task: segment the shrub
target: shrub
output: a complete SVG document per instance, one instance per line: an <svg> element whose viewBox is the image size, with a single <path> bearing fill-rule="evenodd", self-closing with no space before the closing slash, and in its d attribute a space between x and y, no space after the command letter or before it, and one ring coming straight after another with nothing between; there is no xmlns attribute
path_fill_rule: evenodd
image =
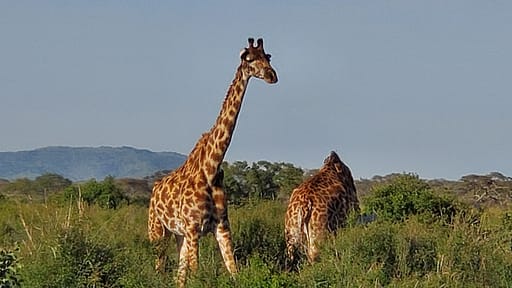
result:
<svg viewBox="0 0 512 288"><path fill-rule="evenodd" d="M397 244L395 237L396 234L391 225L373 225L372 229L365 231L354 245L352 253L359 262L359 265L365 266L367 273L365 277L373 283L379 283L382 285L387 285L397 273L398 259L396 250Z"/></svg>
<svg viewBox="0 0 512 288"><path fill-rule="evenodd" d="M285 241L281 226L270 223L258 218L256 218L240 224L242 225L234 236L235 248L235 256L239 262L248 265L250 256L252 255L256 255L270 266L276 270L279 270L284 267L285 258L284 254L285 248Z"/></svg>
<svg viewBox="0 0 512 288"><path fill-rule="evenodd" d="M411 215L418 215L422 214L429 217L433 216L439 219L450 222L456 212L456 204L452 198L435 195L426 182L420 179L417 175L407 174L403 174L396 177L388 184L373 187L371 195L364 199L366 213L376 213L380 219L384 220L401 221L405 220Z"/></svg>
<svg viewBox="0 0 512 288"><path fill-rule="evenodd" d="M0 287L4 288L17 287L21 287L21 280L19 274L19 270L21 266L18 262L17 252L18 253L20 248L16 247L15 249L11 250L0 249Z"/></svg>
<svg viewBox="0 0 512 288"><path fill-rule="evenodd" d="M407 269L406 274L408 275L412 273L422 276L436 270L436 264L437 250L436 243L432 240L427 238L419 237L409 237L406 239L407 245L407 250L405 260Z"/></svg>
<svg viewBox="0 0 512 288"><path fill-rule="evenodd" d="M250 264L247 269L242 270L236 279L236 287L270 288L291 287L299 287L298 283L294 280L291 276L284 273L276 273L269 268L269 263L258 256L260 255L251 255L247 261L248 264Z"/></svg>
<svg viewBox="0 0 512 288"><path fill-rule="evenodd" d="M52 275L48 275L47 279L49 282L45 286L70 287L120 287L118 282L125 270L122 259L116 259L114 252L111 248L106 245L92 241L78 228L74 227L63 231L60 236L59 243L58 255L51 270Z"/></svg>

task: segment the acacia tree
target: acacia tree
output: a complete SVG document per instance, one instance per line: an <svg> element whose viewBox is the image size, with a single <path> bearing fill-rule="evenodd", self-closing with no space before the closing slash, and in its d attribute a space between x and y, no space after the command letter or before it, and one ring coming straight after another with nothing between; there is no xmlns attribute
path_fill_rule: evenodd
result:
<svg viewBox="0 0 512 288"><path fill-rule="evenodd" d="M46 173L42 175L35 178L35 186L39 191L47 193L51 193L61 191L63 190L72 184L72 181L58 174L52 173Z"/></svg>
<svg viewBox="0 0 512 288"><path fill-rule="evenodd" d="M238 204L244 199L252 200L257 199L276 199L277 196L287 197L295 187L299 185L302 181L304 172L301 168L298 168L289 163L273 163L266 161L259 161L249 166L246 161L238 161L231 164L224 162L222 167L224 171L224 186L231 202Z"/></svg>

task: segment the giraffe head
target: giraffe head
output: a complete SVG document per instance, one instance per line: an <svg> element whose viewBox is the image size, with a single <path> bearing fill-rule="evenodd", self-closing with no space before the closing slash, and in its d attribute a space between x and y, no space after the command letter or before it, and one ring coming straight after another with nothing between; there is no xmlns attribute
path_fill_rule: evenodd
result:
<svg viewBox="0 0 512 288"><path fill-rule="evenodd" d="M248 77L252 77L253 76L264 80L268 83L275 83L278 81L277 74L270 64L270 59L271 55L265 53L263 46L263 39L259 38L255 47L253 38L248 39L249 46L243 49L240 54L241 60L241 65L243 73Z"/></svg>

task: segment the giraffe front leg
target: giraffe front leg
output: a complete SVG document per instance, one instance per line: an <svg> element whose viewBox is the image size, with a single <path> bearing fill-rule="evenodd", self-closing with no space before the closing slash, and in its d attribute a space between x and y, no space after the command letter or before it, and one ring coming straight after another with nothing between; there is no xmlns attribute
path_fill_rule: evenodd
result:
<svg viewBox="0 0 512 288"><path fill-rule="evenodd" d="M184 287L186 282L187 273L188 265L189 267L188 250L188 242L186 237L180 236L177 235L176 238L177 244L179 251L179 260L177 276L176 282L178 287Z"/></svg>
<svg viewBox="0 0 512 288"><path fill-rule="evenodd" d="M177 236L176 240L179 251L179 263L177 277L177 287L184 287L187 279L187 273L189 269L193 272L197 271L198 265L199 234L199 224L188 224L184 236Z"/></svg>
<svg viewBox="0 0 512 288"><path fill-rule="evenodd" d="M234 256L232 239L230 225L228 217L227 205L227 201L222 187L217 186L213 188L212 195L213 197L217 222L214 233L218 244L219 249L223 258L226 267L229 273L233 274L237 273L237 269L235 260Z"/></svg>
<svg viewBox="0 0 512 288"><path fill-rule="evenodd" d="M198 269L199 244L199 225L196 225L187 235L188 240L187 242L188 248L187 248L189 267L192 272L196 272Z"/></svg>

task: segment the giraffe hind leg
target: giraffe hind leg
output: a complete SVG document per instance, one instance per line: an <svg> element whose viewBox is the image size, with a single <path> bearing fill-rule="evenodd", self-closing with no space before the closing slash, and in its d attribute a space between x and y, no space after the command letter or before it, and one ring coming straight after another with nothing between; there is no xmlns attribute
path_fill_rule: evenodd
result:
<svg viewBox="0 0 512 288"><path fill-rule="evenodd" d="M148 221L148 234L150 242L153 246L156 253L155 270L160 273L163 273L165 270L165 264L167 259L166 252L169 245L169 232L163 225L161 221L157 218L154 210L152 205L150 204L149 214Z"/></svg>
<svg viewBox="0 0 512 288"><path fill-rule="evenodd" d="M290 271L297 271L299 267L300 257L301 259L301 253L300 249L301 245L301 234L300 229L287 227L285 230L286 252L285 265L286 269Z"/></svg>
<svg viewBox="0 0 512 288"><path fill-rule="evenodd" d="M153 241L157 256L157 258L155 264L155 270L160 273L164 273L165 271L167 259L167 254L166 252L169 245L169 243L170 237L166 236L162 237L154 242Z"/></svg>
<svg viewBox="0 0 512 288"><path fill-rule="evenodd" d="M308 226L308 234L307 241L306 245L307 245L306 251L307 257L309 262L312 263L318 260L319 254L319 250L317 244L318 246L319 241L323 239L323 231L319 228L316 226L319 224L312 223L310 222Z"/></svg>

